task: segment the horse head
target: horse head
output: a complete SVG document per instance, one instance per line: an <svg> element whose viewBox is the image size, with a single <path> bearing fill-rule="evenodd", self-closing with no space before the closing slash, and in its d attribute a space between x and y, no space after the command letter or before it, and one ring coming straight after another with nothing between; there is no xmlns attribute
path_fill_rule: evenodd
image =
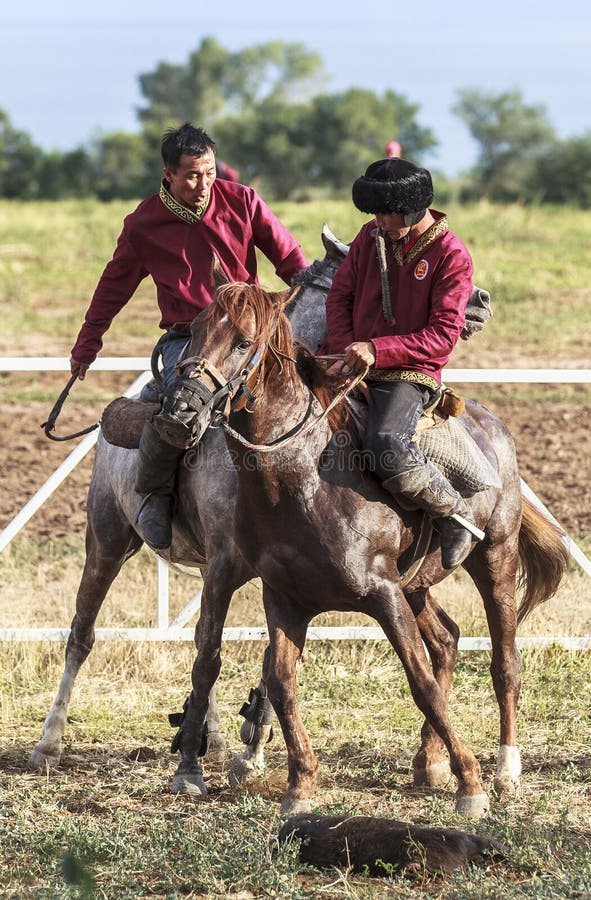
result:
<svg viewBox="0 0 591 900"><path fill-rule="evenodd" d="M282 360L292 361L293 338L290 325L283 309L300 289L277 293L264 291L260 286L241 282L229 283L222 279L216 291L214 302L192 322L191 338L177 366L178 377L164 397L162 411L154 418L154 424L162 438L177 447L187 448L197 444L210 424L216 423L231 412L252 405L263 390L275 365L283 365Z"/></svg>
<svg viewBox="0 0 591 900"><path fill-rule="evenodd" d="M324 224L321 237L326 257L315 261L294 280L294 290L279 293L267 292L256 285L229 282L218 257L213 256L212 279L216 289L214 302L193 321L190 342L177 366L178 378L165 396L161 413L156 416L154 423L162 438L175 446L187 448L196 444L212 421L228 415L229 411L253 403L273 368L273 363L289 365L292 358L292 331L301 343L315 351L326 336L325 302L333 277L349 250Z"/></svg>

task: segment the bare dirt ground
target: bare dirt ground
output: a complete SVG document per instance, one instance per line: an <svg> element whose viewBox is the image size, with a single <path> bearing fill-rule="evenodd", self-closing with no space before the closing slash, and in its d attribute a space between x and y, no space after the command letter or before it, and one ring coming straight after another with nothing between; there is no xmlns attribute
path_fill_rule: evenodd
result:
<svg viewBox="0 0 591 900"><path fill-rule="evenodd" d="M502 418L514 436L522 476L573 538L591 536L591 505L588 501L591 478L591 454L589 450L588 426L585 403L567 401L526 403L524 392L517 394L512 386L495 386L494 393L485 385L468 385L461 392L477 399ZM17 404L10 402L11 382L6 377L0 397L0 473L0 529L6 525L75 446L77 442L55 443L48 440L39 426L47 417L53 402L29 401ZM94 455L92 451L26 526L25 535L39 541L71 536L84 529L86 495ZM62 434L94 422L107 401L102 395L100 400L69 400L56 430ZM65 380L65 375L47 376L45 387L57 396ZM101 391L108 390L113 397L121 393L127 382L117 384L110 375L110 385L100 384Z"/></svg>

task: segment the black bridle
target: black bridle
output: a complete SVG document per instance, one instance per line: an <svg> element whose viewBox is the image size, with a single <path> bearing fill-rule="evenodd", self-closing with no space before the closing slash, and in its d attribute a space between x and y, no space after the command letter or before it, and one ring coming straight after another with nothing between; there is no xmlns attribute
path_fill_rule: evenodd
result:
<svg viewBox="0 0 591 900"><path fill-rule="evenodd" d="M194 356L183 358L176 365L177 377L170 387L164 391L161 411L154 418L153 423L159 434L166 442L181 449L188 449L198 441L205 429L227 417L233 405L242 399L245 404L254 404L256 397L249 384L257 372L264 357L266 343L256 349L247 364L238 372L228 379L206 358ZM204 375L210 378L216 386L212 391L202 380Z"/></svg>

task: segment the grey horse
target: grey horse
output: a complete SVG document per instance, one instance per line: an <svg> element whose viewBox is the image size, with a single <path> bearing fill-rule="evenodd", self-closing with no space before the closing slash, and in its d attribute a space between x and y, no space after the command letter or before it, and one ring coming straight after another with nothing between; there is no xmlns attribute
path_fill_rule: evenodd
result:
<svg viewBox="0 0 591 900"><path fill-rule="evenodd" d="M136 450L113 446L100 436L88 495L85 563L76 599L76 609L65 651L65 666L57 694L44 722L41 738L33 750L29 763L30 770L43 772L58 765L62 754L62 743L73 685L80 669L93 647L95 622L111 585L124 564L141 548L143 541L135 523L141 499L134 489L138 455ZM228 609L233 593L256 575L245 561L232 539L236 475L223 433L212 429L201 443L198 456L187 455L185 464L179 468L177 489L178 501L173 523L173 540L170 549L159 554L167 561L202 570L204 609ZM324 301L333 276L349 249L324 226L322 233L325 257L314 262L301 276L302 285L298 302L292 305L291 315L294 330L303 342L315 348L325 335ZM232 781L240 781L255 767L263 764L263 748L269 737L270 725L266 722L247 729L246 750L236 758L231 771ZM213 690L207 713L207 745L209 753L221 753L225 747ZM196 628L196 643L201 629L221 643L220 620L212 621L203 613ZM181 774L173 780L173 790L206 792L202 779L188 779ZM219 656L215 663L219 670Z"/></svg>

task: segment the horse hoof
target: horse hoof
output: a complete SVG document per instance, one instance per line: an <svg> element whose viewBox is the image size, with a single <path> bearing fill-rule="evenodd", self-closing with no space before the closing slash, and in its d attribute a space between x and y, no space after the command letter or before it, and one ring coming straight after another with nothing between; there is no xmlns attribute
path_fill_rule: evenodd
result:
<svg viewBox="0 0 591 900"><path fill-rule="evenodd" d="M484 793L473 795L464 795L462 796L456 795L456 813L466 819L476 820L488 814L490 810L490 804L488 796Z"/></svg>
<svg viewBox="0 0 591 900"><path fill-rule="evenodd" d="M28 767L31 772L41 773L45 773L58 767L61 757L61 753L60 749L43 749L38 744L33 750L29 759L29 763Z"/></svg>
<svg viewBox="0 0 591 900"><path fill-rule="evenodd" d="M311 813L312 809L312 802L310 799L286 798L281 802L280 815L283 817L290 817L295 815Z"/></svg>
<svg viewBox="0 0 591 900"><path fill-rule="evenodd" d="M509 796L513 796L518 793L519 785L519 780L515 780L508 772L502 772L504 773L497 774L494 779L494 787L496 794L500 796L504 795Z"/></svg>
<svg viewBox="0 0 591 900"><path fill-rule="evenodd" d="M201 774L193 773L175 773L172 780L171 792L174 794L181 794L206 797L208 792Z"/></svg>
<svg viewBox="0 0 591 900"><path fill-rule="evenodd" d="M229 783L233 786L239 786L245 783L251 776L258 776L262 774L264 770L264 760L257 761L245 753L237 755L234 760L228 775Z"/></svg>
<svg viewBox="0 0 591 900"><path fill-rule="evenodd" d="M421 768L413 769L413 783L415 787L444 788L449 785L453 777L450 766L449 760L443 760L427 767Z"/></svg>
<svg viewBox="0 0 591 900"><path fill-rule="evenodd" d="M500 747L497 759L497 768L494 783L496 793L500 795L504 794L513 795L517 792L521 773L521 761L519 747L504 745Z"/></svg>

